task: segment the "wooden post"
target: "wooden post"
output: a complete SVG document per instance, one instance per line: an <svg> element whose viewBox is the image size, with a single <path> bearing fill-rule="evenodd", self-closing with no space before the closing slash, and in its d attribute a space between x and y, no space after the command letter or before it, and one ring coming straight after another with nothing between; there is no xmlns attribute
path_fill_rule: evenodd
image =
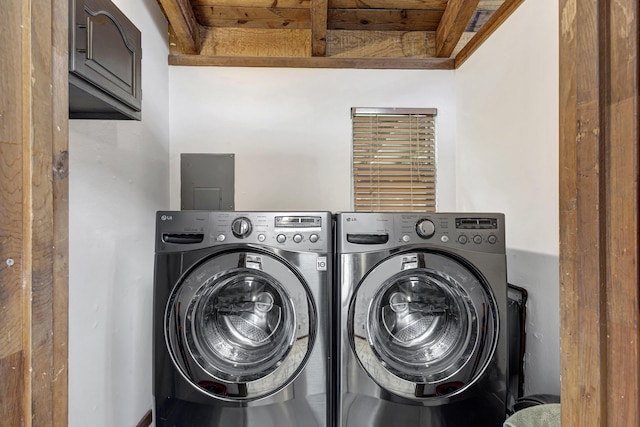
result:
<svg viewBox="0 0 640 427"><path fill-rule="evenodd" d="M5 41L0 48L0 74L4 75L0 83L0 230L0 379L0 424L16 426L67 426L67 405L68 227L68 181L67 177L68 117L67 78L68 69L67 34L68 1L64 0L7 0L0 15L0 33Z"/></svg>
<svg viewBox="0 0 640 427"><path fill-rule="evenodd" d="M560 176L561 368L562 422L564 426L636 426L640 424L639 401L639 308L638 269L639 229L638 225L639 119L639 6L637 0L560 0Z"/></svg>

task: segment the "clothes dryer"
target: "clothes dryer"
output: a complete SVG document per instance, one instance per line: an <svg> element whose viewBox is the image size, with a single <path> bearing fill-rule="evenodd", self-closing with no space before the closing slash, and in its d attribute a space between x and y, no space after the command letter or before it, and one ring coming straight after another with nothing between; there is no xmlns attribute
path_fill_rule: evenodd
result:
<svg viewBox="0 0 640 427"><path fill-rule="evenodd" d="M329 309L332 280L332 216L326 212L272 212L164 211L157 213L155 266L153 371L154 417L156 427L168 426L189 427L326 427L329 409L326 398L330 386L329 367Z"/></svg>
<svg viewBox="0 0 640 427"><path fill-rule="evenodd" d="M339 427L369 427L412 426L421 427L502 426L506 416L507 374L507 345L506 322L507 294L504 219L502 214L456 213L341 213L336 216L336 264L340 290L336 297L337 337L335 374L338 379L335 422Z"/></svg>

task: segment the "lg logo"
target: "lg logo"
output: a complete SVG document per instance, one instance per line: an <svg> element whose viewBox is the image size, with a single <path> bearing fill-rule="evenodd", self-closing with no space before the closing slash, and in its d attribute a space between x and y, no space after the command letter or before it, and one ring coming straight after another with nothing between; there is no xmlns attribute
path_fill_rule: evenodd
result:
<svg viewBox="0 0 640 427"><path fill-rule="evenodd" d="M163 221L167 221L167 220L171 221L173 219L171 215L163 215L159 218Z"/></svg>
<svg viewBox="0 0 640 427"><path fill-rule="evenodd" d="M357 221L357 218L355 217L347 217L346 220L348 222L353 222Z"/></svg>

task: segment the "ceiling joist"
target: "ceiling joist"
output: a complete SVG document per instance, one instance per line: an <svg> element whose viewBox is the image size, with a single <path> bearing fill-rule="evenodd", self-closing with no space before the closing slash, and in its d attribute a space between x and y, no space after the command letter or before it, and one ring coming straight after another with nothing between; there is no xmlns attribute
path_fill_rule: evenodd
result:
<svg viewBox="0 0 640 427"><path fill-rule="evenodd" d="M482 43L487 40L492 33L511 15L524 0L505 0L491 16L475 35L458 53L455 58L455 68L460 67Z"/></svg>
<svg viewBox="0 0 640 427"><path fill-rule="evenodd" d="M470 20L477 8L479 0L449 0L444 13L438 25L436 32L436 57L449 57L453 52Z"/></svg>
<svg viewBox="0 0 640 427"><path fill-rule="evenodd" d="M162 9L183 51L190 54L198 54L200 51L200 26L196 20L192 7L188 0L157 0Z"/></svg>
<svg viewBox="0 0 640 427"><path fill-rule="evenodd" d="M191 65L338 68L451 69L460 65L524 0L158 0L170 25L169 34L170 64Z"/></svg>
<svg viewBox="0 0 640 427"><path fill-rule="evenodd" d="M311 54L315 57L322 57L326 55L327 22L328 0L311 0L311 19L312 39Z"/></svg>

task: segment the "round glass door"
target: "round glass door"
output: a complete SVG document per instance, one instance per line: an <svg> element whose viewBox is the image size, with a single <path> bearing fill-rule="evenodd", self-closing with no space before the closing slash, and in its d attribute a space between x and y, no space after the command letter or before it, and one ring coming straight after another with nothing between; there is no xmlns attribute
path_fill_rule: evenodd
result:
<svg viewBox="0 0 640 427"><path fill-rule="evenodd" d="M186 313L186 328L187 346L197 362L214 377L227 381L248 382L265 376L275 370L278 364L290 350L296 337L296 318L292 301L288 298L282 286L270 277L255 271L235 271L208 286L203 287L191 300Z"/></svg>
<svg viewBox="0 0 640 427"><path fill-rule="evenodd" d="M167 307L166 320L166 339L174 362L186 378L205 392L224 399L253 399L275 392L293 380L302 368L315 337L315 309L302 279L280 260L268 254L237 252L213 257L191 271L173 291Z"/></svg>
<svg viewBox="0 0 640 427"><path fill-rule="evenodd" d="M470 268L449 257L434 253L411 253L396 256L382 262L366 276L356 291L350 309L353 328L352 341L353 349L363 367L380 386L399 395L412 398L420 397L425 398L456 394L469 386L481 376L489 362L496 346L498 321L496 305L491 291Z"/></svg>

